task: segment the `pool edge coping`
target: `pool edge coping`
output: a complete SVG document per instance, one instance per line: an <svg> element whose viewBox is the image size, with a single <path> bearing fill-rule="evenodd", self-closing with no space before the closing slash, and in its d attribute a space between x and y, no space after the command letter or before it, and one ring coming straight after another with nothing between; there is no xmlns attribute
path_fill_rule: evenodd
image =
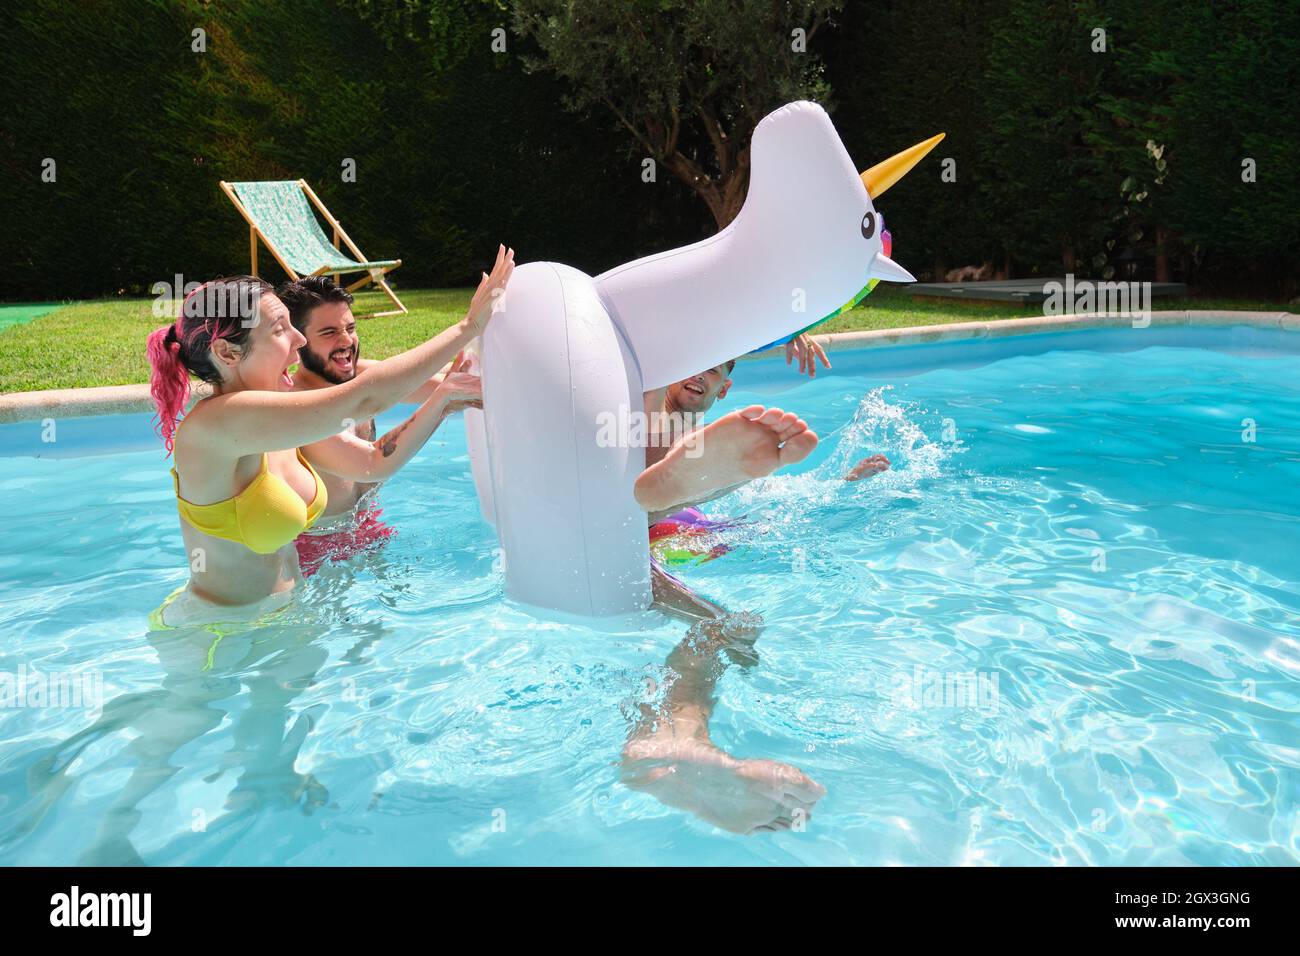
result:
<svg viewBox="0 0 1300 956"><path fill-rule="evenodd" d="M1065 330L1130 327L1140 330L1146 326L1134 326L1134 315L1073 315L1043 316L825 334L812 336L827 352L1013 336ZM113 414L129 414L152 411L154 407L148 384L140 384L43 390L0 394L0 425L52 417L86 417ZM1300 331L1300 314L1281 311L1274 312L1199 310L1151 311L1150 325L1250 325ZM783 349L779 347L741 357L741 362L782 356ZM195 397L203 396L205 385L195 388Z"/></svg>
<svg viewBox="0 0 1300 956"><path fill-rule="evenodd" d="M854 331L813 336L827 351L911 345L932 344L937 342L1006 337L1059 331L1105 328L1130 328L1139 331L1148 326L1133 324L1140 316L1125 313L1109 315L1086 315L1038 316L863 331ZM1187 325L1250 325L1289 331L1300 331L1300 313L1217 310L1168 310L1149 313L1150 325L1172 326ZM767 357L782 353L779 348L755 355L747 355L744 359Z"/></svg>

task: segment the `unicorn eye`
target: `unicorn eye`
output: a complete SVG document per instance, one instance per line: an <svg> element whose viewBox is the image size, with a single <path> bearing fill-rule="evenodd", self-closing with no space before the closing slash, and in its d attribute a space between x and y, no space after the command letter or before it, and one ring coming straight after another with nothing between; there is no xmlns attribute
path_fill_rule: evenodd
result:
<svg viewBox="0 0 1300 956"><path fill-rule="evenodd" d="M870 239L875 235L877 223L876 216L873 212L869 211L864 216L861 225L861 232L864 239Z"/></svg>

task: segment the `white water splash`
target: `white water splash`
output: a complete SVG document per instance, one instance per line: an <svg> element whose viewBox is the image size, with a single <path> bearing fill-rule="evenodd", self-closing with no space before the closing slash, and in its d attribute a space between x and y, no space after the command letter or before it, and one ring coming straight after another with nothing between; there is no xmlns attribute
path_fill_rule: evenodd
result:
<svg viewBox="0 0 1300 956"><path fill-rule="evenodd" d="M818 468L800 475L776 475L750 484L733 495L736 504L730 511L785 512L832 504L839 496L868 488L875 496L906 497L916 496L919 483L941 477L951 456L967 449L960 440L942 441L945 423L910 403L893 404L885 399L892 386L883 386L870 390L861 400L849 423L821 437L823 444L834 441L834 449ZM890 469L855 483L845 483L843 477L864 457L883 453L890 461Z"/></svg>

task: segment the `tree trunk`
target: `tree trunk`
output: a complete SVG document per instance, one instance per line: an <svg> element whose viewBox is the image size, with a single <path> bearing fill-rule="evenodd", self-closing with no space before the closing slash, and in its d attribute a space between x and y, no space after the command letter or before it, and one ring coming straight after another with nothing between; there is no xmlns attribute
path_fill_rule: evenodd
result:
<svg viewBox="0 0 1300 956"><path fill-rule="evenodd" d="M702 199L713 216L719 232L733 221L743 206L747 194L749 167L749 151L747 146L737 157L737 161L733 167L725 170L716 179L703 174L699 166L679 154L675 154L665 159L664 164L677 178L686 184Z"/></svg>
<svg viewBox="0 0 1300 956"><path fill-rule="evenodd" d="M724 228L734 220L743 206L748 190L748 163L746 162L739 166L723 184L721 189L722 197L720 208L721 215L715 215L719 230Z"/></svg>
<svg viewBox="0 0 1300 956"><path fill-rule="evenodd" d="M1155 281L1163 283L1170 281L1169 261L1166 246L1168 231L1164 226L1156 226L1155 258Z"/></svg>
<svg viewBox="0 0 1300 956"><path fill-rule="evenodd" d="M719 230L725 227L735 216L739 208L731 209L728 197L736 188L737 171L732 171L724 174L717 179L710 177L697 165L679 154L672 154L663 159L663 165L694 192L705 204L712 215Z"/></svg>
<svg viewBox="0 0 1300 956"><path fill-rule="evenodd" d="M637 129L625 121L625 125L653 156L660 157L661 164L702 199L713 216L719 232L731 223L742 208L747 191L750 165L750 146L748 141L752 136L752 126L727 133L711 110L701 107L698 117L713 147L712 165L717 171L716 175L711 174L708 167L682 151L678 146L682 118L675 110L670 118ZM744 135L747 145L738 149L733 146L737 137Z"/></svg>

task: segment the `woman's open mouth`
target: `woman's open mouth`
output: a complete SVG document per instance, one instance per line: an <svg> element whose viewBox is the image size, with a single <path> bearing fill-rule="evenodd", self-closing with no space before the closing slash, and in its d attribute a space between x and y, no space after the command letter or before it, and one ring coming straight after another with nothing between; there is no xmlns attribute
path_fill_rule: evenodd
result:
<svg viewBox="0 0 1300 956"><path fill-rule="evenodd" d="M286 368L282 370L281 377L281 382L286 388L291 389L294 387L294 383L287 366Z"/></svg>

